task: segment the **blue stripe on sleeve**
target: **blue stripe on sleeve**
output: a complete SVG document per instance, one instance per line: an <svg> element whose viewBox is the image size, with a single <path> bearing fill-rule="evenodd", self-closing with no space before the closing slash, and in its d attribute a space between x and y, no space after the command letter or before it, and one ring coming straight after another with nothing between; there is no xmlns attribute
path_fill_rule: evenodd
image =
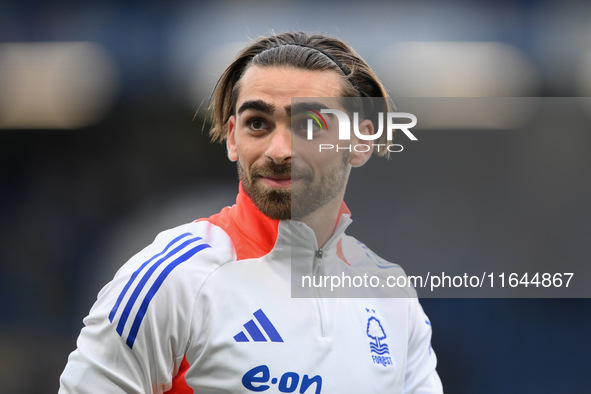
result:
<svg viewBox="0 0 591 394"><path fill-rule="evenodd" d="M165 261L192 243L193 243L202 239L201 237L195 237L184 242L172 250L164 257L155 262L146 272L136 286L123 311L118 324L116 330L119 335L122 335L123 329L126 323L132 308L140 293L151 276L158 267Z"/></svg>
<svg viewBox="0 0 591 394"><path fill-rule="evenodd" d="M135 279L145 266L155 259L166 253L169 248L174 244L180 240L193 234L187 232L179 236L174 239L159 253L155 255L142 264L131 276L119 296L109 315L109 321L112 323L118 309L125 295L134 281Z"/></svg>
<svg viewBox="0 0 591 394"><path fill-rule="evenodd" d="M166 278L172 271L175 268L182 263L186 261L201 250L211 247L209 244L200 244L186 252L168 265L160 274L147 293L136 315L126 342L129 347L132 348L142 321L147 311L147 309L152 299Z"/></svg>

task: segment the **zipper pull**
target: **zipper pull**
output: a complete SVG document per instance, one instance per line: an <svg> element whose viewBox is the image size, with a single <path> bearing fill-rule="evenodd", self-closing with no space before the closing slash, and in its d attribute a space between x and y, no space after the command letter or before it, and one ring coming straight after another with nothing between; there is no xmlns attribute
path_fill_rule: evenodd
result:
<svg viewBox="0 0 591 394"><path fill-rule="evenodd" d="M317 260L318 259L322 259L323 255L323 251L321 247L316 253Z"/></svg>

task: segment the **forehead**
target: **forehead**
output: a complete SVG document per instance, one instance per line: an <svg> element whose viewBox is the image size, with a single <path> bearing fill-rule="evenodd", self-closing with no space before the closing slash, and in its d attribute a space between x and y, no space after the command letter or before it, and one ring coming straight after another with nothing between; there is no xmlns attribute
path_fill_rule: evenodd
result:
<svg viewBox="0 0 591 394"><path fill-rule="evenodd" d="M321 71L314 71L283 67L270 67L252 66L247 69L239 82L236 109L244 102L252 100L262 100L283 106L288 105L293 97L339 97L342 93L343 83L337 72L331 70Z"/></svg>

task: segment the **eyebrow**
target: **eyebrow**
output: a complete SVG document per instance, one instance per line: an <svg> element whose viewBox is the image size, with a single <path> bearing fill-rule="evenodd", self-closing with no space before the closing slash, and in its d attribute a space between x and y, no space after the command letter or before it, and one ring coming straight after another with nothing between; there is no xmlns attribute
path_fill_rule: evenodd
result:
<svg viewBox="0 0 591 394"><path fill-rule="evenodd" d="M272 114L276 108L274 104L266 102L260 99L258 100L249 100L244 102L237 111L238 115L247 110L253 110L261 112L268 114ZM316 111L320 111L322 109L326 109L330 108L321 103L317 102L298 102L291 105L285 106L285 111L290 117L292 113L301 113L311 109Z"/></svg>
<svg viewBox="0 0 591 394"><path fill-rule="evenodd" d="M330 108L321 103L317 102L304 102L298 101L292 106L286 107L286 111L291 115L292 111L294 113L302 113L311 109L319 112L322 109L326 109Z"/></svg>
<svg viewBox="0 0 591 394"><path fill-rule="evenodd" d="M259 99L260 100L253 100L245 101L240 107L237 112L239 114L247 110L253 110L261 112L268 114L272 114L275 110L275 105L272 104Z"/></svg>

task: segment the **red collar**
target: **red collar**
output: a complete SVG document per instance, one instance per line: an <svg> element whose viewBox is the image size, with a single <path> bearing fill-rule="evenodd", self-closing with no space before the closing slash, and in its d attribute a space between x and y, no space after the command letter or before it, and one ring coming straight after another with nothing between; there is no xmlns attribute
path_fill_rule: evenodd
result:
<svg viewBox="0 0 591 394"><path fill-rule="evenodd" d="M201 219L198 221L207 221L221 228L229 235L233 242L236 252L238 260L244 259L261 257L269 253L274 247L278 234L279 220L272 219L263 214L255 205L245 192L241 184L239 186L239 192L236 199L236 204L231 207L225 207L220 212L205 219ZM343 214L352 215L344 202L341 205L338 217L340 218Z"/></svg>

